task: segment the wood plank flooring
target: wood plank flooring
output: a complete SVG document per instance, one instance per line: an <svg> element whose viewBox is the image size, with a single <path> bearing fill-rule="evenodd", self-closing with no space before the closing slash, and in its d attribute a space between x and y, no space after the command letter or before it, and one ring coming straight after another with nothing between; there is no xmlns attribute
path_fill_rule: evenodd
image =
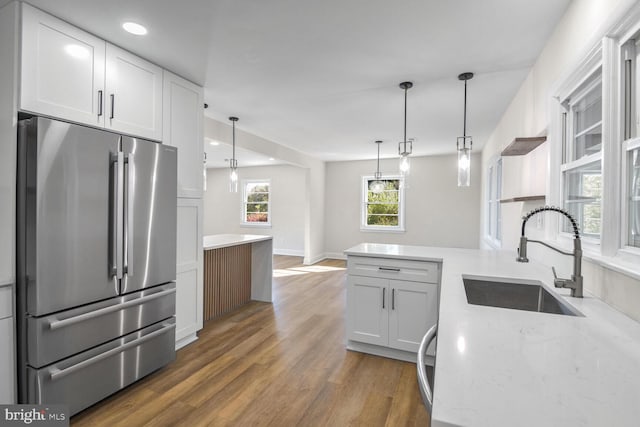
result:
<svg viewBox="0 0 640 427"><path fill-rule="evenodd" d="M328 260L312 266L303 266L299 257L274 256L274 304L252 302L233 312L206 323L196 342L179 351L175 362L72 418L71 425L79 426L280 426L429 426L429 420L419 395L414 364L349 351L345 349L346 270L344 261Z"/></svg>

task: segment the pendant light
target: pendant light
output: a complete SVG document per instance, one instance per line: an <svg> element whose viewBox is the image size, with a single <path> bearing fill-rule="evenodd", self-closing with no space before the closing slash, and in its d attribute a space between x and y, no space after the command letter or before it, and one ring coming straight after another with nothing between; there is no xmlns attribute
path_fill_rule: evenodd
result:
<svg viewBox="0 0 640 427"><path fill-rule="evenodd" d="M385 183L382 179L382 175L380 171L380 145L383 141L379 140L374 142L377 144L377 167L376 171L374 175L374 181L370 183L369 190L377 194L383 192L385 187Z"/></svg>
<svg viewBox="0 0 640 427"><path fill-rule="evenodd" d="M412 152L412 145L413 141L411 138L408 142L406 134L407 120L407 91L413 86L413 82L403 82L399 84L400 88L404 90L404 136L403 141L398 144L398 152L400 156L399 169L401 176L406 177L410 172L410 165L409 156Z"/></svg>
<svg viewBox="0 0 640 427"><path fill-rule="evenodd" d="M237 165L237 161L235 157L235 124L239 119L236 117L229 117L229 120L232 121L233 130L232 143L232 157L229 161L230 170L229 181L229 192L238 192L238 182Z"/></svg>
<svg viewBox="0 0 640 427"><path fill-rule="evenodd" d="M458 187L466 187L470 186L470 171L471 161L472 137L466 135L466 119L467 97L467 81L473 78L474 74L470 72L466 72L459 75L458 79L464 82L464 111L463 136L457 138L458 166Z"/></svg>
<svg viewBox="0 0 640 427"><path fill-rule="evenodd" d="M203 159L203 191L206 191L207 189L207 166L206 168L207 160L207 154L208 153L204 152Z"/></svg>

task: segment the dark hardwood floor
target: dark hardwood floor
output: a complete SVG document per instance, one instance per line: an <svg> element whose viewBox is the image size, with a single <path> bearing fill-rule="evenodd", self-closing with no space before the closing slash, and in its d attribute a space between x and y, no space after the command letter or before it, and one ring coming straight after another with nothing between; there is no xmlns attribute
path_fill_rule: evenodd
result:
<svg viewBox="0 0 640 427"><path fill-rule="evenodd" d="M346 270L344 261L328 260L312 266L303 266L299 257L274 256L274 304L252 302L231 313L208 322L199 334L199 340L179 351L175 362L70 419L73 426L312 426L429 426L428 416L420 400L414 364L349 351L345 349Z"/></svg>

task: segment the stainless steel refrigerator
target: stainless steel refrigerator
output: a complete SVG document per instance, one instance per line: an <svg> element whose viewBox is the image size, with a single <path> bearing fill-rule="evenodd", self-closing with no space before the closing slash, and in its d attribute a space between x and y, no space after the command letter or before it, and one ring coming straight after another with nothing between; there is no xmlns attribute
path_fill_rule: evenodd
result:
<svg viewBox="0 0 640 427"><path fill-rule="evenodd" d="M20 120L18 130L17 229L17 281L18 391L20 403L66 404L74 414L172 361L175 357L175 313L177 150L166 145L40 117Z"/></svg>

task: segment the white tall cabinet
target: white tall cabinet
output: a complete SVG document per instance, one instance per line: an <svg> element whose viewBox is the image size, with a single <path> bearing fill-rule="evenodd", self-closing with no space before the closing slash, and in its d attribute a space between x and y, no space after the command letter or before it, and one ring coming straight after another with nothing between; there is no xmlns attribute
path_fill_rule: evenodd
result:
<svg viewBox="0 0 640 427"><path fill-rule="evenodd" d="M203 217L203 89L184 79L165 70L163 87L164 101L163 135L164 143L178 147L177 256L177 283L176 344L179 348L197 339L196 332L203 327L203 235L202 231Z"/></svg>
<svg viewBox="0 0 640 427"><path fill-rule="evenodd" d="M0 8L0 88L0 404L15 403L15 360L13 302L13 289L15 281L15 199L16 177L16 117L18 68L17 57L18 6L13 3Z"/></svg>
<svg viewBox="0 0 640 427"><path fill-rule="evenodd" d="M203 198L203 108L204 102L202 88L170 72L165 70L163 79L164 111L163 127L164 143L178 147L178 198Z"/></svg>
<svg viewBox="0 0 640 427"><path fill-rule="evenodd" d="M178 211L176 320L177 324L176 338L178 347L195 340L197 330L202 329L202 286L203 282L202 217L203 89L151 63L25 3L12 2L0 9L0 157L0 404L15 402L15 355L14 324L15 242L16 128L18 112L32 113L158 141L178 147Z"/></svg>

